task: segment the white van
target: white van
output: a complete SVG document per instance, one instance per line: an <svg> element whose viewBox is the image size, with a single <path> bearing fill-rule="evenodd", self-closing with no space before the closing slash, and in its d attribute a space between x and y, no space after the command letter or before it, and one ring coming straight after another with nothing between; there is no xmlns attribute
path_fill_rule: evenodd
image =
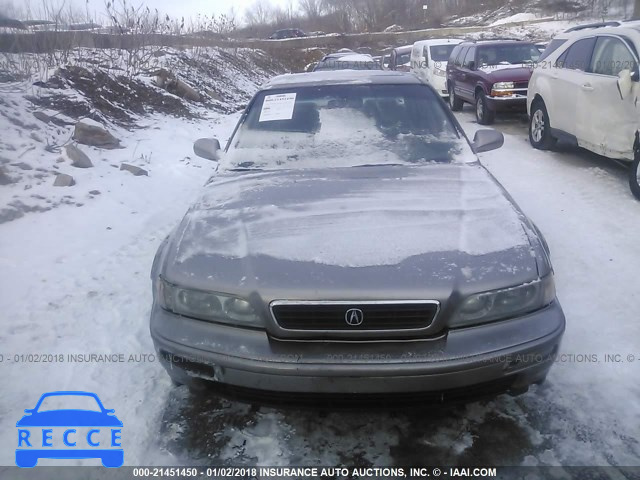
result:
<svg viewBox="0 0 640 480"><path fill-rule="evenodd" d="M411 54L411 72L413 73L424 82L432 85L442 97L448 97L448 91L446 83L446 68L451 52L456 45L463 41L459 39L430 39L421 41L414 43Z"/></svg>

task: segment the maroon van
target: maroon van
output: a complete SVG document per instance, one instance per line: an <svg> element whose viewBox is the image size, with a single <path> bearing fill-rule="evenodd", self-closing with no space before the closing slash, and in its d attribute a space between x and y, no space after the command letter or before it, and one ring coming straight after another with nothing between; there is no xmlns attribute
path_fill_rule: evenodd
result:
<svg viewBox="0 0 640 480"><path fill-rule="evenodd" d="M486 125L493 123L496 112L507 111L526 112L527 91L534 64L540 56L540 51L533 43L515 40L484 40L480 41L466 41L456 46L453 50L447 66L447 84L450 106L453 111L461 110L465 101L476 106L476 115L478 123Z"/></svg>

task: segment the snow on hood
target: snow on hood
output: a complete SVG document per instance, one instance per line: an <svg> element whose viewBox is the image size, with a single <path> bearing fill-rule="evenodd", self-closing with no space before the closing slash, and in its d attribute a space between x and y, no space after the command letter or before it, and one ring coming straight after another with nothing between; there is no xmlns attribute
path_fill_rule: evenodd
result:
<svg viewBox="0 0 640 480"><path fill-rule="evenodd" d="M519 213L480 164L454 165L448 164L416 167L382 166L237 174L218 178L185 217L174 237L174 261L181 263L212 255L235 259L264 256L285 260L354 267L394 265L412 256L435 252L463 252L475 256L529 245Z"/></svg>
<svg viewBox="0 0 640 480"><path fill-rule="evenodd" d="M485 73L492 73L496 71L515 69L519 69L523 68L530 69L533 67L528 64L499 64L497 65L483 65L478 67L478 71L479 70Z"/></svg>
<svg viewBox="0 0 640 480"><path fill-rule="evenodd" d="M504 65L486 65L478 67L478 70L491 76L494 81L515 81L513 82L529 81L530 78L533 72L533 65L529 64L506 64Z"/></svg>

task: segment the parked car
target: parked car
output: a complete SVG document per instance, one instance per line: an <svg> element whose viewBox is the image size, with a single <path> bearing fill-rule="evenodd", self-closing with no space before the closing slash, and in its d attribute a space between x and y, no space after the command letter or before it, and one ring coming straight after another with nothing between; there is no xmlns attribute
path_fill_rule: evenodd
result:
<svg viewBox="0 0 640 480"><path fill-rule="evenodd" d="M301 30L297 28L291 28L279 30L273 33L268 39L276 40L294 38L306 37L308 35Z"/></svg>
<svg viewBox="0 0 640 480"><path fill-rule="evenodd" d="M388 69L391 70L398 71L409 72L411 67L411 54L412 46L404 46L402 47L394 48L389 55L389 60Z"/></svg>
<svg viewBox="0 0 640 480"><path fill-rule="evenodd" d="M528 85L533 69L534 64L540 56L540 52L533 43L514 40L488 40L486 41L466 41L456 46L453 50L447 66L447 82L451 109L455 111L462 109L463 103L468 102L475 106L477 122L484 125L493 123L497 111L526 112L526 102Z"/></svg>
<svg viewBox="0 0 640 480"><path fill-rule="evenodd" d="M549 43L538 60L538 62L542 62L544 60L573 37L575 32L579 32L584 33L585 30L593 30L606 27L618 27L616 26L635 27L640 26L640 21L636 20L630 20L628 21L610 21L578 25L570 28L555 36Z"/></svg>
<svg viewBox="0 0 640 480"><path fill-rule="evenodd" d="M376 61L371 55L352 52L339 52L339 53L327 55L315 66L313 72L336 70L381 70L382 68L380 62Z"/></svg>
<svg viewBox="0 0 640 480"><path fill-rule="evenodd" d="M448 61L455 46L462 42L462 40L456 39L430 39L421 41L415 42L412 48L411 57L411 72L424 82L432 85L441 96L448 97L448 91L446 77L446 69Z"/></svg>
<svg viewBox="0 0 640 480"><path fill-rule="evenodd" d="M563 43L552 53L544 58L532 76L529 89L527 103L530 118L529 135L531 146L540 149L550 149L561 138L601 155L630 163L629 183L632 193L640 200L640 77L638 52L640 52L640 22L617 26L583 29L563 34Z"/></svg>
<svg viewBox="0 0 640 480"><path fill-rule="evenodd" d="M535 45L541 53L543 53L546 48L547 48L548 44L548 42L536 42Z"/></svg>
<svg viewBox="0 0 640 480"><path fill-rule="evenodd" d="M312 62L308 64L307 64L304 69L304 72L310 72L314 71L314 70L318 64L318 62Z"/></svg>
<svg viewBox="0 0 640 480"><path fill-rule="evenodd" d="M480 129L471 143L436 91L410 74L397 72L343 71L278 76L270 81L249 103L223 153L216 139L198 139L193 150L202 157L219 161L218 172L205 188L205 192L159 249L152 266L153 302L149 329L160 359L175 383L196 386L202 379L212 381L220 393L237 392L259 402L267 392L317 399L324 395L387 394L439 401L504 391L520 393L531 384L542 382L554 361L566 323L556 296L548 248L541 234L478 160L476 154L502 146L502 133Z"/></svg>

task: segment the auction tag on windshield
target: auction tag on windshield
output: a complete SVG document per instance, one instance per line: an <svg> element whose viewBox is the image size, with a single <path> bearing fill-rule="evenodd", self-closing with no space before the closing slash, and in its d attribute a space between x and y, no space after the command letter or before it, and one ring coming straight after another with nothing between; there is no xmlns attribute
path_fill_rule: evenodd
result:
<svg viewBox="0 0 640 480"><path fill-rule="evenodd" d="M287 93L285 94L269 95L265 96L259 120L259 122L263 122L279 120L291 120L292 118L295 105L296 93Z"/></svg>

